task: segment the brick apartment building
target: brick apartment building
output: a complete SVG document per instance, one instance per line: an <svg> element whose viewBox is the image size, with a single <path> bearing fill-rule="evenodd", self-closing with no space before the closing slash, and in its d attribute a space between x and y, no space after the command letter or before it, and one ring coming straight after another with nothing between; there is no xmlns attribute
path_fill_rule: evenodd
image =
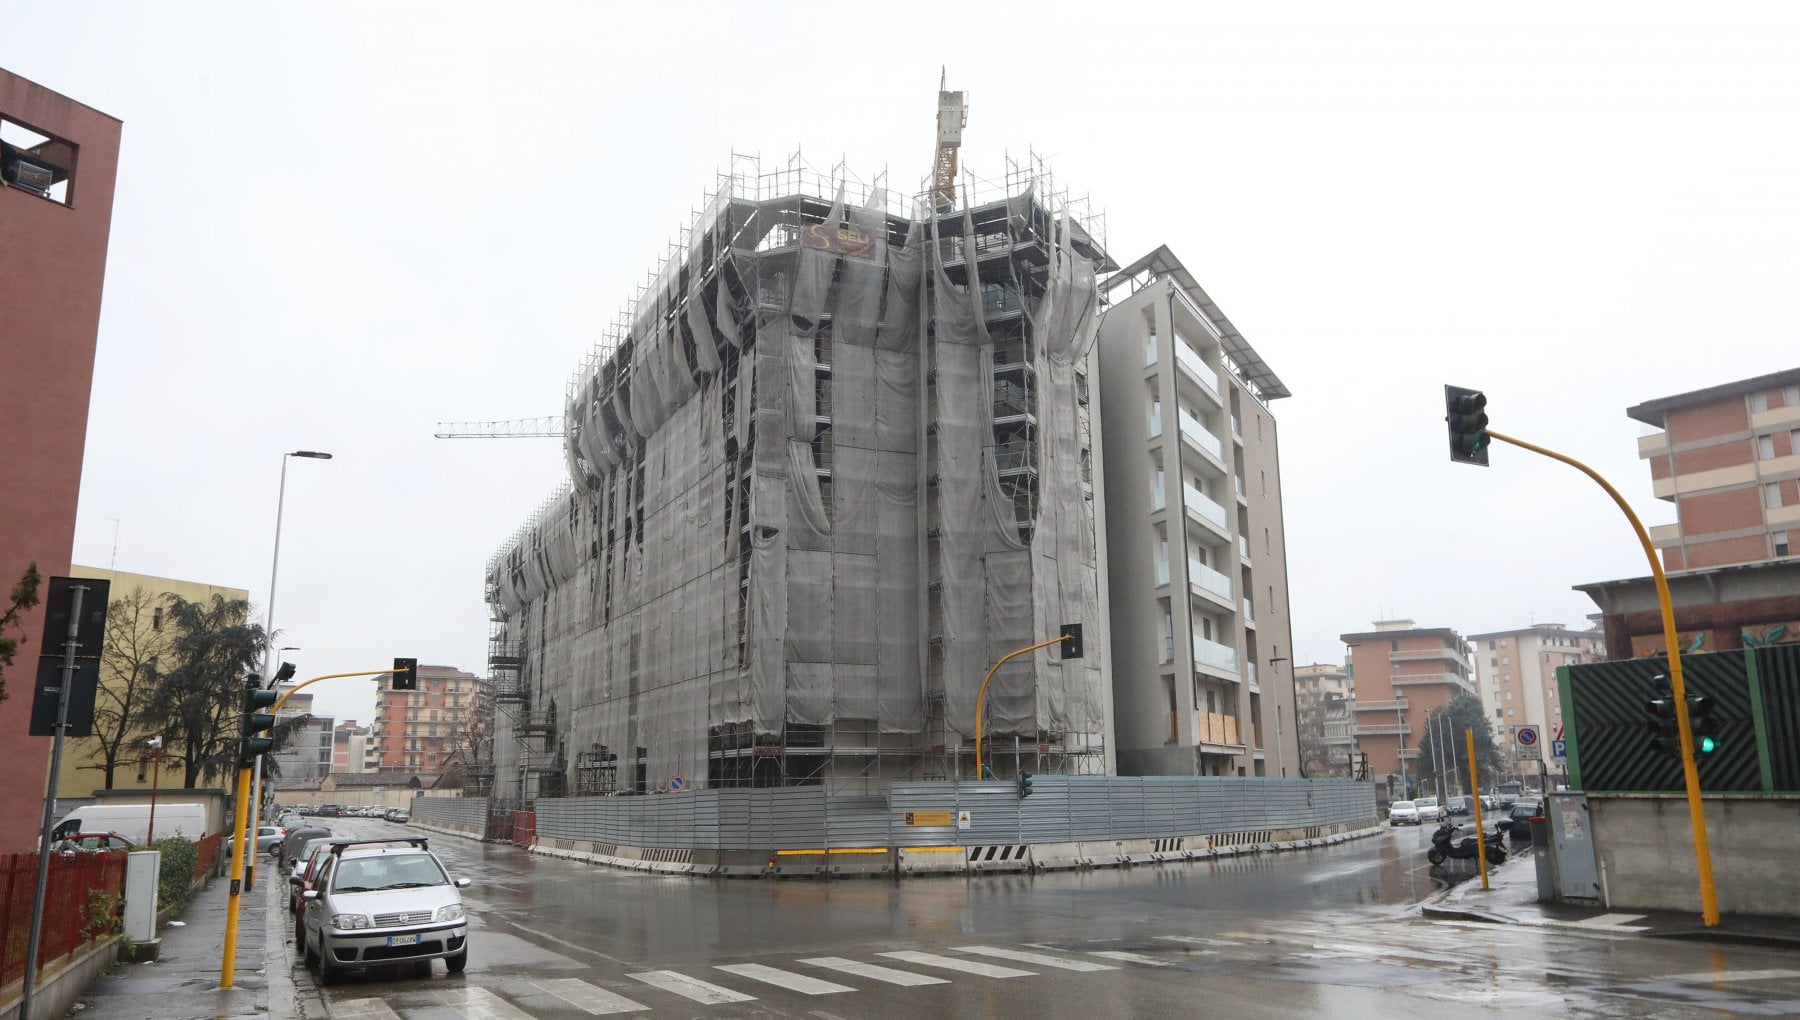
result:
<svg viewBox="0 0 1800 1020"><path fill-rule="evenodd" d="M0 68L0 252L0 434L7 450L0 482L0 592L9 592L33 561L43 576L69 575L121 131L120 121ZM25 614L15 635L25 640L7 673L9 696L0 706L0 771L8 779L0 789L0 818L36 818L46 792L50 737L26 737L44 618L42 606ZM0 852L25 849L34 841L30 826L11 825L0 838Z"/></svg>
<svg viewBox="0 0 1800 1020"><path fill-rule="evenodd" d="M1429 714L1445 707L1457 693L1477 693L1469 663L1470 647L1455 630L1447 628L1417 628L1412 620L1374 621L1374 631L1341 635L1348 648L1351 678L1356 694L1354 705L1354 733L1359 751L1367 754L1372 778L1404 774L1409 782L1416 782L1417 772L1414 763ZM1393 787L1395 798L1403 797L1397 782Z"/></svg>
<svg viewBox="0 0 1800 1020"><path fill-rule="evenodd" d="M1684 642L1703 640L1706 651L1740 647L1745 633L1767 633L1785 624L1790 638L1800 631L1800 561L1794 548L1800 540L1800 369L1791 369L1644 402L1627 410L1629 416L1658 430L1638 440L1639 457L1649 462L1656 497L1674 504L1676 522L1650 529L1652 541L1662 553ZM1652 578L1638 577L1576 586L1594 599L1600 609L1609 659L1662 653L1664 644Z"/></svg>
<svg viewBox="0 0 1800 1020"><path fill-rule="evenodd" d="M418 669L418 689L414 691L393 691L390 677L382 677L378 693L377 716L372 729L380 771L434 776L464 742L470 720L489 682L454 667L421 665Z"/></svg>

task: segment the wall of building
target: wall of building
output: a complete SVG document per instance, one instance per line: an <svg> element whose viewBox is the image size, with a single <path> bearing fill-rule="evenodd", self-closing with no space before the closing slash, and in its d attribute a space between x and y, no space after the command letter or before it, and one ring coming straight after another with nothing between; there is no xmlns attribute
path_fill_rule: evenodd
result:
<svg viewBox="0 0 1800 1020"><path fill-rule="evenodd" d="M33 561L45 578L69 573L121 128L120 121L0 69L0 116L76 146L66 205L17 188L0 188L0 305L5 318L0 346L0 435L5 437L4 479L0 481L0 592L8 593ZM0 772L9 779L0 792L0 818L34 817L46 791L49 737L26 737L43 625L42 607L24 614L20 624L26 640L9 672L9 698L0 705ZM12 827L0 836L0 851L26 849L30 842L28 828Z"/></svg>
<svg viewBox="0 0 1800 1020"><path fill-rule="evenodd" d="M418 690L394 691L389 676L378 680L377 718L372 728L380 770L427 774L435 774L461 744L484 682L473 674L448 666L422 665L418 667Z"/></svg>
<svg viewBox="0 0 1800 1020"><path fill-rule="evenodd" d="M1689 814L1685 797L1641 793L1637 795L1589 795L1594 844L1602 864L1611 907L1619 909L1671 910L1697 914L1701 907ZM1718 904L1722 914L1800 917L1800 884L1792 881L1793 835L1800 830L1800 801L1792 798L1705 796L1703 800Z"/></svg>
<svg viewBox="0 0 1800 1020"><path fill-rule="evenodd" d="M1455 631L1441 628L1415 628L1410 620L1378 621L1373 632L1342 635L1349 649L1356 695L1354 725L1359 752L1368 753L1371 776L1378 779L1402 773L1401 761L1409 783L1416 783L1419 773L1417 750L1431 714L1445 708L1456 693L1476 693L1475 681L1468 666L1469 647Z"/></svg>

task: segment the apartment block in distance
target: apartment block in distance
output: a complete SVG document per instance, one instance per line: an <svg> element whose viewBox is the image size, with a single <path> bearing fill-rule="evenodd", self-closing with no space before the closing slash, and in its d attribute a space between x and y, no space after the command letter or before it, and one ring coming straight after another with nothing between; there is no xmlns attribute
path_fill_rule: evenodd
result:
<svg viewBox="0 0 1800 1020"><path fill-rule="evenodd" d="M44 577L69 575L121 131L120 121L0 68L0 254L0 432L6 453L0 467L0 593L8 593L33 562ZM41 647L45 608L41 606L22 615L15 635L25 638L8 674L9 697L0 704L0 764L0 818L36 818L45 792L51 737L27 737L32 699L30 691ZM0 835L0 852L25 850L35 844L29 825L10 825Z"/></svg>
<svg viewBox="0 0 1800 1020"><path fill-rule="evenodd" d="M371 727L358 725L356 720L347 720L338 724L333 735L334 746L331 769L333 773L359 774L378 771L379 765L379 749Z"/></svg>
<svg viewBox="0 0 1800 1020"><path fill-rule="evenodd" d="M1477 693L1469 662L1471 648L1453 628L1418 628L1411 619L1375 621L1373 631L1341 635L1346 644L1355 685L1354 730L1359 752L1368 754L1371 777L1399 776L1404 769L1409 783L1416 781L1417 748L1430 713L1445 707L1457 693ZM1396 782L1390 786L1396 799L1405 799Z"/></svg>
<svg viewBox="0 0 1800 1020"><path fill-rule="evenodd" d="M1299 771L1277 431L1270 403L1290 392L1165 245L1121 270L1105 283L1112 304L1102 321L1098 345L1111 623L1119 771L1123 774L1298 776Z"/></svg>
<svg viewBox="0 0 1800 1020"><path fill-rule="evenodd" d="M1356 751L1353 721L1354 688L1347 668L1342 664L1310 664L1294 667L1297 729L1303 754L1309 746L1317 751L1317 758L1302 761L1309 777L1327 774L1350 774L1351 757Z"/></svg>
<svg viewBox="0 0 1800 1020"><path fill-rule="evenodd" d="M1572 631L1562 624L1542 624L1523 629L1470 635L1468 639L1484 707L1490 713L1497 744L1509 758L1509 768L1516 768L1516 743L1507 738L1513 725L1536 725L1547 743L1563 725L1563 715L1556 673L1557 667L1601 660L1604 656L1604 640L1599 630Z"/></svg>
<svg viewBox="0 0 1800 1020"><path fill-rule="evenodd" d="M1707 651L1740 647L1746 632L1755 638L1785 626L1790 641L1800 629L1800 407L1800 369L1791 369L1644 402L1627 410L1628 416L1658 431L1638 439L1639 457L1649 462L1655 496L1674 505L1676 522L1651 528L1652 541L1661 550L1676 611L1677 625L1687 643L1701 638ZM1639 577L1577 585L1599 605L1609 659L1661 653L1665 642L1652 578Z"/></svg>
<svg viewBox="0 0 1800 1020"><path fill-rule="evenodd" d="M435 776L463 742L469 724L488 688L487 680L449 666L431 666L419 665L417 690L393 691L391 676L379 678L376 719L372 727L380 771Z"/></svg>

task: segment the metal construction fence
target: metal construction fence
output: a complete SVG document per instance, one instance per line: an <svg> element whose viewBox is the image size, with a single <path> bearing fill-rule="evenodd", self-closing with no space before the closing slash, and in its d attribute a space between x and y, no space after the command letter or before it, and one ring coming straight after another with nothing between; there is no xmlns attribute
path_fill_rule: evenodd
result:
<svg viewBox="0 0 1800 1020"><path fill-rule="evenodd" d="M1715 704L1717 750L1696 759L1701 788L1709 792L1800 794L1800 645L1793 643L1681 656L1687 694L1709 697ZM1558 669L1571 786L1593 792L1663 792L1683 789L1681 763L1675 756L1653 751L1646 703L1652 698L1651 678L1668 672L1667 658L1658 657L1574 665Z"/></svg>
<svg viewBox="0 0 1800 1020"><path fill-rule="evenodd" d="M58 959L74 951L100 931L111 929L112 917L101 915L110 910L116 914L118 896L122 895L127 854L116 852L85 853L52 853L50 862L38 956L40 973ZM0 854L0 987L23 977L28 956L29 936L35 893L38 854Z"/></svg>
<svg viewBox="0 0 1800 1020"><path fill-rule="evenodd" d="M489 802L487 798L429 797L412 799L410 813L413 821L483 836L487 834L489 814Z"/></svg>
<svg viewBox="0 0 1800 1020"><path fill-rule="evenodd" d="M1288 830L1375 821L1378 816L1373 785L1345 780L1292 780L1255 778L1060 776L1035 776L1032 795L1021 799L1013 782L894 783L885 795L830 795L821 787L701 790L651 796L539 799L535 805L536 838L669 849L724 850L1058 843Z"/></svg>

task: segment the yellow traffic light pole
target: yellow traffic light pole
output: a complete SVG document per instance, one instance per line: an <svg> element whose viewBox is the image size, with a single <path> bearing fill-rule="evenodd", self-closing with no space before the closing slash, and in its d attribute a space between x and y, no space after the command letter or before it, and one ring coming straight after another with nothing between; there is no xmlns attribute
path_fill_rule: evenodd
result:
<svg viewBox="0 0 1800 1020"><path fill-rule="evenodd" d="M975 714L975 751L977 780L984 778L982 749L983 745L983 724L985 697L989 683L1000 667L1012 659L1033 651L1061 643L1065 639L1060 636L1055 638L1015 650L1000 658L989 670L979 690Z"/></svg>
<svg viewBox="0 0 1800 1020"><path fill-rule="evenodd" d="M247 837L245 831L250 809L251 769L241 763L237 783L233 827L233 849L230 867L231 883L223 947L223 956L220 983L223 988L233 987L241 901L243 866L247 843L250 847L249 853L254 853L254 834ZM401 670L383 670L332 674L315 677L295 686L273 704L270 714L278 713L283 703L297 691L320 681L340 678L390 675Z"/></svg>
<svg viewBox="0 0 1800 1020"><path fill-rule="evenodd" d="M1695 756L1695 746L1686 696L1674 610L1666 576L1646 529L1624 498L1605 478L1588 466L1568 456L1488 429L1487 434L1492 438L1567 464L1584 473L1604 489L1629 520L1650 564L1660 607L1679 736L1681 756L1702 904L1703 925L1711 927L1721 923Z"/></svg>

